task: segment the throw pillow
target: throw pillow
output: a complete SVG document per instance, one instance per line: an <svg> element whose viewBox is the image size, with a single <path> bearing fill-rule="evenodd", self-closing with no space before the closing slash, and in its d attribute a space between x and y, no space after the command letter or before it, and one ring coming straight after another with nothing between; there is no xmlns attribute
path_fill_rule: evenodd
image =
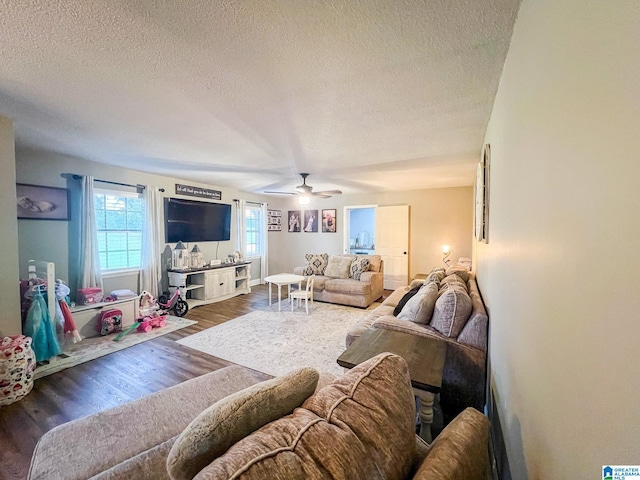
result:
<svg viewBox="0 0 640 480"><path fill-rule="evenodd" d="M461 285L464 289L468 291L468 288L466 282L457 274L450 274L452 275L448 275L442 279L441 283L441 287L445 285L446 284L456 284Z"/></svg>
<svg viewBox="0 0 640 480"><path fill-rule="evenodd" d="M279 479L398 479L409 478L415 459L415 404L407 364L401 357L388 353L383 353L361 364L317 392L292 414L270 423L232 446L227 452L201 471L197 478L241 478L246 480Z"/></svg>
<svg viewBox="0 0 640 480"><path fill-rule="evenodd" d="M434 328L447 337L457 337L461 332L471 313L472 307L471 300L467 292L461 288L452 287L451 285L446 284L444 293L437 299L430 326Z"/></svg>
<svg viewBox="0 0 640 480"><path fill-rule="evenodd" d="M455 264L449 267L448 267L446 271L446 275L449 275L456 274L462 278L463 282L465 282L466 283L469 279L469 270L465 267L461 265L457 264Z"/></svg>
<svg viewBox="0 0 640 480"><path fill-rule="evenodd" d="M368 271L369 265L369 259L365 257L361 256L356 256L352 261L350 267L350 271L349 273L350 277L356 280L360 280L362 272Z"/></svg>
<svg viewBox="0 0 640 480"><path fill-rule="evenodd" d="M394 308L393 315L397 317L402 310L406 303L415 295L416 295L423 284L419 283L411 288L408 292L407 291Z"/></svg>
<svg viewBox="0 0 640 480"><path fill-rule="evenodd" d="M169 475L173 480L190 480L212 461L226 452L230 447L243 438L268 423L290 413L304 402L315 390L319 376L318 372L311 368L302 368L283 376L254 385L218 401L195 418L179 436L168 455L166 464Z"/></svg>
<svg viewBox="0 0 640 480"><path fill-rule="evenodd" d="M429 323L432 317L438 294L438 285L434 282L421 286L417 294L410 299L405 305L396 318L406 320L425 325Z"/></svg>
<svg viewBox="0 0 640 480"><path fill-rule="evenodd" d="M438 284L439 283L445 278L445 274L444 270L437 270L429 273L426 278L424 282L425 283L429 283L435 280Z"/></svg>
<svg viewBox="0 0 640 480"><path fill-rule="evenodd" d="M345 279L349 278L349 271L353 258L352 256L336 256L332 255L328 257L328 264L325 270L324 275L328 277L339 278Z"/></svg>
<svg viewBox="0 0 640 480"><path fill-rule="evenodd" d="M308 276L313 274L320 275L324 275L325 270L328 262L328 254L323 253L321 254L305 254L305 258L307 263L304 271L304 275Z"/></svg>

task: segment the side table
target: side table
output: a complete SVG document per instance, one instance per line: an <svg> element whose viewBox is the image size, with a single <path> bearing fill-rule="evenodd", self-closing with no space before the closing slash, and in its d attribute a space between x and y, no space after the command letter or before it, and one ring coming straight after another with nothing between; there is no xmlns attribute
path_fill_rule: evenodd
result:
<svg viewBox="0 0 640 480"><path fill-rule="evenodd" d="M391 330L371 328L366 331L344 351L337 360L338 364L349 369L383 352L389 352L401 356L408 364L411 381L414 393L421 400L421 406L419 414L422 423L420 432L420 436L429 443L432 441L431 426L434 417L433 408L435 397L440 391L447 347L446 343L435 339Z"/></svg>

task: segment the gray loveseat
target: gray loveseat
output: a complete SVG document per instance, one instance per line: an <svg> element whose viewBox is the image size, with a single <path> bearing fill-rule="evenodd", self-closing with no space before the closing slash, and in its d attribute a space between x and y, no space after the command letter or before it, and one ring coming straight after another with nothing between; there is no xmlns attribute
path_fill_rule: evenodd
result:
<svg viewBox="0 0 640 480"><path fill-rule="evenodd" d="M454 331L440 331L434 326L433 317L427 319L426 323L418 323L411 313L403 319L393 315L396 306L411 288L437 279L440 275L433 275L433 271L445 269L434 269L425 280L413 281L412 285L396 289L380 306L365 314L358 324L347 333L346 342L347 347L368 328L390 329L439 339L447 343L447 353L440 396L440 403L446 423L466 408L470 406L482 411L485 403L486 359L488 324L488 316L480 294L474 274L455 264L448 269L437 283L439 296L448 290L447 286L453 275L462 275L470 302L470 311L459 323ZM457 277L452 283L460 283Z"/></svg>
<svg viewBox="0 0 640 480"><path fill-rule="evenodd" d="M248 480L268 478L313 479L347 478L354 479L421 479L476 480L485 479L488 471L488 420L479 412L469 408L453 421L430 446L414 434L414 403L406 363L400 357L387 353L375 357L336 379L307 368L266 382L258 382L252 372L240 366L227 367L120 406L61 425L46 433L36 446L29 474L30 480L131 479L215 479L234 478ZM206 449L197 451L197 447L208 435ZM293 413L279 415L286 409L292 409Z"/></svg>
<svg viewBox="0 0 640 480"><path fill-rule="evenodd" d="M333 271L331 276L326 274L331 260L338 260L343 259L347 265L359 256L350 255L331 256L327 254L306 254L307 265L294 268L294 274L308 276L314 274L316 275L314 283L313 298L318 301L365 308L382 296L383 290L384 263L379 255L360 256L369 261L367 269L359 274L358 278L354 278L351 270Z"/></svg>

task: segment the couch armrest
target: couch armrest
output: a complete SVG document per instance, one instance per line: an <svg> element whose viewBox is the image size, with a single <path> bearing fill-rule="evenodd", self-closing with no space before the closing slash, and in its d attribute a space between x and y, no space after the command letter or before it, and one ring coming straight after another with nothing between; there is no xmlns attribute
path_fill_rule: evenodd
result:
<svg viewBox="0 0 640 480"><path fill-rule="evenodd" d="M360 282L370 283L374 300L382 296L384 288L383 286L384 282L384 274L381 272L366 271L361 274Z"/></svg>
<svg viewBox="0 0 640 480"><path fill-rule="evenodd" d="M304 277L305 273L304 272L306 268L306 266L297 266L299 267L294 267L294 269L293 273L296 275L303 275Z"/></svg>
<svg viewBox="0 0 640 480"><path fill-rule="evenodd" d="M425 459L422 461L413 479L420 479L445 478L451 480L486 480L489 469L489 420L478 411L468 407L454 419L438 436L431 445Z"/></svg>

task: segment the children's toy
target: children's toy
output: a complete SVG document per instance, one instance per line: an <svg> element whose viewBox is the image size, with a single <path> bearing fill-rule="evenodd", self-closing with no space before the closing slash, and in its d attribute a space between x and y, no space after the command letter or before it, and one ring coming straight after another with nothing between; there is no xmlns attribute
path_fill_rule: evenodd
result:
<svg viewBox="0 0 640 480"><path fill-rule="evenodd" d="M140 332L150 332L153 328L157 328L162 327L166 325L166 315L160 315L158 316L149 316L142 319L138 324L137 330Z"/></svg>
<svg viewBox="0 0 640 480"><path fill-rule="evenodd" d="M180 296L180 292L176 289L170 299L163 295L156 299L148 291L143 291L140 296L139 305L139 316L136 323L126 329L114 338L114 341L121 341L127 334L136 329L140 332L148 332L155 328L166 326L166 315L171 311L178 317L184 316L188 311L188 303Z"/></svg>

